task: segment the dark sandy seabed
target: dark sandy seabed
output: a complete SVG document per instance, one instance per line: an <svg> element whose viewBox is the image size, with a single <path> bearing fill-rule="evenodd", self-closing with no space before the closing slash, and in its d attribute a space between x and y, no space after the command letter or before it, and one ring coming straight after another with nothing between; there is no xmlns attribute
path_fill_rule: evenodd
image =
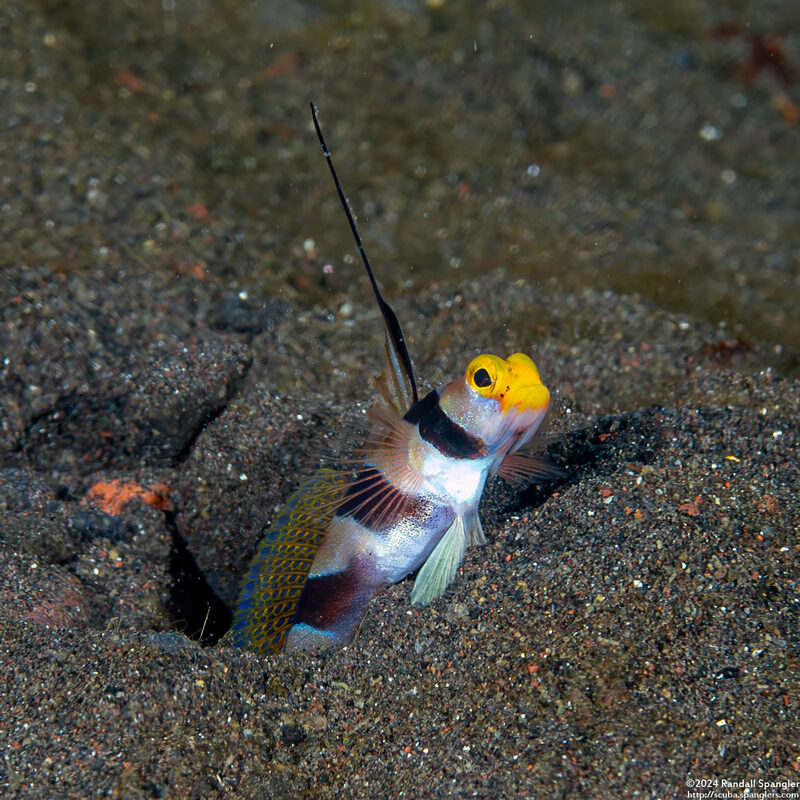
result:
<svg viewBox="0 0 800 800"><path fill-rule="evenodd" d="M800 781L798 449L799 45L795 3L692 3L541 4L366 3L354 14L325 3L204 3L6 4L0 12L0 259L0 795L11 798L358 797L687 797L687 779ZM565 435L552 454L568 477L524 492L497 482L481 506L488 546L471 550L453 587L429 608L410 607L410 580L376 598L354 645L323 655L259 656L215 645L226 628L238 578L274 510L321 459L351 447L381 361L381 327L309 124L307 99L314 96L381 280L404 325L423 388L455 376L478 351L531 353L556 400L551 427Z"/></svg>

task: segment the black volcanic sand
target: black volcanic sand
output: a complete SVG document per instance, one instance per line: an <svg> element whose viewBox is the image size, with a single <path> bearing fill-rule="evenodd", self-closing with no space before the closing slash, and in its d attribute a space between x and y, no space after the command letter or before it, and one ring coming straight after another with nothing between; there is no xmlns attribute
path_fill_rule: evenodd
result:
<svg viewBox="0 0 800 800"><path fill-rule="evenodd" d="M358 410L309 390L296 397L281 393L296 354L330 342L330 363L308 362L307 383L329 383L339 367L360 389L367 386L381 331L375 310L365 307L345 320L293 313L271 321L270 348L255 336L250 348L198 321L186 346L169 326L180 298L173 286L145 292L146 275L103 288L141 298L128 311L143 321L128 349L87 332L101 328L106 311L83 304L84 283L19 271L14 277L20 296L34 297L56 322L39 332L35 360L19 305L6 306L2 330L4 353L27 371L25 379L5 383L5 468L0 476L4 792L6 796L235 797L474 794L488 796L666 796L679 790L687 776L796 777L798 615L797 383L757 368L758 354L727 354L713 329L610 294L548 295L498 274L397 303L414 351L426 350L425 373L446 372L453 338L507 352L532 318L539 333L523 340L557 395L553 427L566 435L553 454L569 473L561 483L518 492L498 484L488 492L481 510L490 543L470 552L454 586L429 608L411 608L407 581L375 600L355 644L324 656L300 655L265 657L198 644L224 631L226 603L266 520L314 459L310 454L327 433L357 422ZM111 481L168 488L168 506L160 509L137 498L108 514L86 497L90 486ZM277 380L246 381L251 356L271 352L262 368ZM91 352L91 371L74 372L71 351Z"/></svg>
<svg viewBox="0 0 800 800"><path fill-rule="evenodd" d="M376 5L343 18L323 4L283 3L277 28L272 5L109 3L81 13L68 4L9 4L1 12L0 259L0 795L11 798L360 797L686 797L688 779L800 781L800 638L797 332L798 99L794 71L745 72L754 43L725 15L702 3L686 2L659 13L634 3L527 11L512 4L471 9L475 24L449 3ZM446 596L424 608L410 606L408 580L374 600L355 644L321 655L258 656L216 644L228 625L237 582L265 526L302 477L356 443L382 356L381 324L358 263L308 120L306 98L314 92L350 191L360 199L362 232L409 341L422 390L459 374L476 352L530 352L555 398L550 428L564 435L551 451L567 478L536 488L491 484L480 509L489 544L472 550ZM760 2L757 33L785 32L793 4ZM796 32L782 39L791 69L798 61Z"/></svg>

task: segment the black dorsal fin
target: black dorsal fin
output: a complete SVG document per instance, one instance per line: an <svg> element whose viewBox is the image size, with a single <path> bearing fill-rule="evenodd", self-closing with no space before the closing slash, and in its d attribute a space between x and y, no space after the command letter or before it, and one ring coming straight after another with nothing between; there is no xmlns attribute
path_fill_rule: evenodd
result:
<svg viewBox="0 0 800 800"><path fill-rule="evenodd" d="M382 297L365 251L345 194L338 179L333 163L319 124L315 104L310 102L315 129L339 196L385 323L387 367L378 379L379 386L385 399L396 407L401 416L419 399L411 361L399 321L394 311Z"/></svg>

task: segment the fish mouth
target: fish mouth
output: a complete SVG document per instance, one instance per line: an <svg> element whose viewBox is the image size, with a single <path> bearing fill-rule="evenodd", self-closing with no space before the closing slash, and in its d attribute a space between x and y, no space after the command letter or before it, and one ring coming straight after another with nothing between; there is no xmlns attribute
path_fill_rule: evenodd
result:
<svg viewBox="0 0 800 800"><path fill-rule="evenodd" d="M526 355L522 353L516 353L505 359L509 369L498 377L498 399L504 416L512 412L520 413L526 415L531 414L544 413L549 405L550 397L549 391L542 383L537 369L533 361Z"/></svg>
<svg viewBox="0 0 800 800"><path fill-rule="evenodd" d="M515 412L524 414L546 410L549 404L550 396L549 391L541 383L537 385L526 385L513 387L506 393L500 397L500 404L504 414Z"/></svg>

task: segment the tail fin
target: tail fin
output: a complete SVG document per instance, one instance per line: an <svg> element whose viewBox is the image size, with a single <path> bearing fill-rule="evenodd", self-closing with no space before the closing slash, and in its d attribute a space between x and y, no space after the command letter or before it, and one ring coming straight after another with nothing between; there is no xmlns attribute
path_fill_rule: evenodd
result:
<svg viewBox="0 0 800 800"><path fill-rule="evenodd" d="M321 470L292 494L276 519L266 531L243 579L233 618L232 627L221 643L246 648L263 655L283 649L287 632L290 628L313 561L341 497L344 480L340 474L332 470Z"/></svg>

